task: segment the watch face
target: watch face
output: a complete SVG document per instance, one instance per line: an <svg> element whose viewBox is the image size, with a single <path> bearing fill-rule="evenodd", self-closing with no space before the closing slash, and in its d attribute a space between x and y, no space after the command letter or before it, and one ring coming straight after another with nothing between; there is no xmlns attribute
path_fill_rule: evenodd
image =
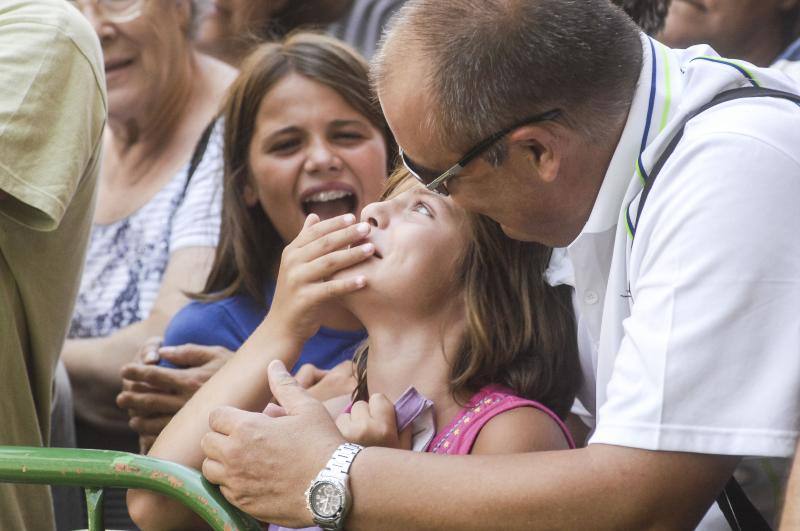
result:
<svg viewBox="0 0 800 531"><path fill-rule="evenodd" d="M344 498L342 490L335 484L328 482L321 482L314 486L310 494L310 504L314 512L321 517L326 518L334 517L341 509L344 502Z"/></svg>

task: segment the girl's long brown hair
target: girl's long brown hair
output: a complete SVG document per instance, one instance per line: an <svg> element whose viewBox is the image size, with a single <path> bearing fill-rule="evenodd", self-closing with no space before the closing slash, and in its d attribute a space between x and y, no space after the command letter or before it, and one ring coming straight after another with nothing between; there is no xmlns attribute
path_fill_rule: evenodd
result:
<svg viewBox="0 0 800 531"><path fill-rule="evenodd" d="M285 244L259 203L251 207L244 202L244 188L252 179L249 158L249 149L254 134L259 106L267 93L279 82L291 74L298 74L332 89L384 135L388 155L396 152L393 139L378 104L372 96L368 76L368 65L352 48L334 38L310 32L300 32L291 35L281 42L260 44L244 61L238 77L230 88L222 112L225 121L223 154L224 164L223 203L220 240L206 285L194 298L207 301L219 300L238 294L246 294L263 304L265 286L276 276L281 254Z"/></svg>
<svg viewBox="0 0 800 531"><path fill-rule="evenodd" d="M539 401L564 418L569 411L580 383L580 374L574 313L571 301L571 289L567 286L549 286L544 275L553 250L540 244L513 240L505 235L497 223L482 215L468 214L472 236L462 258L457 276L462 286L467 323L467 329L460 347L451 360L449 379L451 393L456 397L472 395L486 385L497 384L507 387L519 396ZM366 343L357 353L355 363L358 384L353 397L360 400L368 398L366 374L368 350ZM391 176L382 198L391 197L395 189L410 177L407 171L401 170Z"/></svg>

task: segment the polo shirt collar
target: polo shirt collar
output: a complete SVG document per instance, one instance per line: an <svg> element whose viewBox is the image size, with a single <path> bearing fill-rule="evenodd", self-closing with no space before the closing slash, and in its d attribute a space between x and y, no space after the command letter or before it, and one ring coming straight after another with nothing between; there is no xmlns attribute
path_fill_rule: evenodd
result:
<svg viewBox="0 0 800 531"><path fill-rule="evenodd" d="M627 189L634 174L637 160L640 154L655 136L652 117L656 99L654 57L655 43L644 34L640 34L643 50L642 68L624 129L609 166L589 217L580 235L605 232L616 225L619 219L623 200Z"/></svg>

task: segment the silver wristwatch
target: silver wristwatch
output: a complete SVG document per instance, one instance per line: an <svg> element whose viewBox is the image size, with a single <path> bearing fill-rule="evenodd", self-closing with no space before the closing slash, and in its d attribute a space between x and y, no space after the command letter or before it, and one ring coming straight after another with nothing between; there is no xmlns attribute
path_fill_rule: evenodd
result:
<svg viewBox="0 0 800 531"><path fill-rule="evenodd" d="M307 506L313 517L314 522L325 531L340 531L343 527L344 521L351 504L348 473L351 465L356 456L364 447L353 443L344 443L337 448L326 466L311 483L306 493Z"/></svg>

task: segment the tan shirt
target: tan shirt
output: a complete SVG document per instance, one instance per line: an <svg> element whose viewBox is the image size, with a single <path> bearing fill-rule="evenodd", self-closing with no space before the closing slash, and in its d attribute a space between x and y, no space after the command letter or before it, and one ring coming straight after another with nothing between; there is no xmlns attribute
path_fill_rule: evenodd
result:
<svg viewBox="0 0 800 531"><path fill-rule="evenodd" d="M53 372L60 352L75 299L91 222L102 132L107 115L103 63L98 39L88 22L64 0L3 0L0 10L0 390L0 445L42 445L48 442ZM54 524L48 487L0 485L0 529L50 529Z"/></svg>

